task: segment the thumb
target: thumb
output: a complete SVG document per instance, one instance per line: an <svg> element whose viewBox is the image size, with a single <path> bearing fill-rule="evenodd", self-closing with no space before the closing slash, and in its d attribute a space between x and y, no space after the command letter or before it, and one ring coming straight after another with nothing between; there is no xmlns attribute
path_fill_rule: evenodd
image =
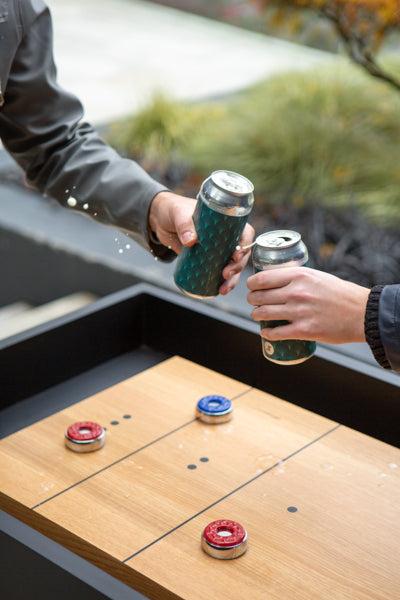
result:
<svg viewBox="0 0 400 600"><path fill-rule="evenodd" d="M192 213L193 211L189 208L182 206L176 206L174 213L174 222L176 233L182 245L187 246L191 246L195 244L197 240L197 236L194 225L192 217Z"/></svg>

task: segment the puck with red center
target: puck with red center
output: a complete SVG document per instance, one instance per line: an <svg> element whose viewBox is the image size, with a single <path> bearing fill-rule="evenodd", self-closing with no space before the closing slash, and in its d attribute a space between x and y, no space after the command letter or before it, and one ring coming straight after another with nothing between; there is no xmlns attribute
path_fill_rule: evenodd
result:
<svg viewBox="0 0 400 600"><path fill-rule="evenodd" d="M105 444L105 431L102 426L94 422L88 421L77 422L69 426L65 435L65 443L67 447L75 452L82 453L91 452L100 449Z"/></svg>
<svg viewBox="0 0 400 600"><path fill-rule="evenodd" d="M212 557L220 559L233 559L242 555L247 549L247 544L248 536L246 531L240 523L230 520L223 519L214 521L207 525L202 534L201 544L204 551Z"/></svg>

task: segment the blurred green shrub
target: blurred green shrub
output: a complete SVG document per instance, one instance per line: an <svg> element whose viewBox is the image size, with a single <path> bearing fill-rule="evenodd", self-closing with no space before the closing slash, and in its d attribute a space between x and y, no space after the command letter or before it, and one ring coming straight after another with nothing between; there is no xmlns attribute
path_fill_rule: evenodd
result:
<svg viewBox="0 0 400 600"><path fill-rule="evenodd" d="M358 69L338 61L329 66L303 72L288 73L274 77L238 95L224 103L204 105L185 105L157 96L151 104L125 124L113 141L133 155L160 162L172 159L188 162L194 171L204 176L218 168L236 170L254 181L258 197L258 204L291 203L298 207L307 204L353 205L363 207L367 214L382 223L400 223L400 95L388 87L371 79Z"/></svg>
<svg viewBox="0 0 400 600"><path fill-rule="evenodd" d="M291 202L298 206L307 203L349 204L362 206L372 216L382 222L392 223L393 218L400 222L400 171L399 152L400 130L400 95L386 86L376 82L354 67L336 65L316 70L280 75L265 82L248 91L230 104L226 114L217 127L204 128L193 137L188 153L193 167L205 174L216 167L237 170L252 180L260 197L269 203Z"/></svg>
<svg viewBox="0 0 400 600"><path fill-rule="evenodd" d="M184 160L185 154L193 138L211 118L219 120L223 116L224 108L204 104L192 106L175 101L160 93L156 93L148 105L130 117L117 122L111 129L108 136L110 143L115 146L123 153L139 160L146 169L163 174L171 163Z"/></svg>

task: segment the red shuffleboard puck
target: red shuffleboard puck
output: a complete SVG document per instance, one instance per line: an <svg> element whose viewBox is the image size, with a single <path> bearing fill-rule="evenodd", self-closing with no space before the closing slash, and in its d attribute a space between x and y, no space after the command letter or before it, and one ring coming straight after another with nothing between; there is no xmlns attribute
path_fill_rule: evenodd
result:
<svg viewBox="0 0 400 600"><path fill-rule="evenodd" d="M99 449L105 444L105 431L103 427L95 422L87 421L77 422L69 426L65 435L65 443L67 447L75 452L82 453L91 452Z"/></svg>
<svg viewBox="0 0 400 600"><path fill-rule="evenodd" d="M202 548L206 553L215 558L222 559L232 559L241 556L247 549L247 544L248 536L246 531L240 523L230 520L224 519L211 522L207 525L202 534Z"/></svg>

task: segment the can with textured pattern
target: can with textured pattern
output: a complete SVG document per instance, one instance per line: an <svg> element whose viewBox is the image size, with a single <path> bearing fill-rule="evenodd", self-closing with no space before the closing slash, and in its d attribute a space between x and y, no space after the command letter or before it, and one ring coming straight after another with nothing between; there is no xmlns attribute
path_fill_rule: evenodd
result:
<svg viewBox="0 0 400 600"><path fill-rule="evenodd" d="M239 174L229 171L215 171L203 183L199 192L197 204L193 218L199 242L191 248L184 248L178 260L174 278L176 284L182 292L189 296L199 298L208 298L217 296L220 287L223 281L222 272L236 248L254 203L253 186L249 180Z"/></svg>

